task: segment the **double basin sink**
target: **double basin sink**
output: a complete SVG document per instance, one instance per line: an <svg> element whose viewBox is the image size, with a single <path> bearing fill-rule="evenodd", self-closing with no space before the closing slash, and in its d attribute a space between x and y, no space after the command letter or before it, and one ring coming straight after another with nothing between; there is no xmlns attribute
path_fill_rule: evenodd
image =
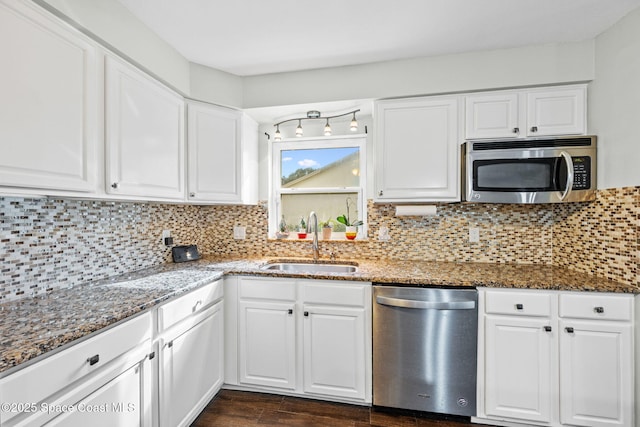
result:
<svg viewBox="0 0 640 427"><path fill-rule="evenodd" d="M358 271L357 265L344 263L334 263L319 261L288 261L286 262L270 262L261 267L262 270L271 271L280 271L294 273L354 273Z"/></svg>

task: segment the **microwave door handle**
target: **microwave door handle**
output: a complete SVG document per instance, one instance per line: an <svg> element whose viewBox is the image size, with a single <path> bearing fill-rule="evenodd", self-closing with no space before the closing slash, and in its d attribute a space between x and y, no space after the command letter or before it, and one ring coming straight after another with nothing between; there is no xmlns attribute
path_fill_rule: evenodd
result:
<svg viewBox="0 0 640 427"><path fill-rule="evenodd" d="M572 158L567 152L563 151L560 154L567 164L567 178L565 191L563 193L560 198L561 201L565 199L570 193L572 189L574 181L574 168Z"/></svg>

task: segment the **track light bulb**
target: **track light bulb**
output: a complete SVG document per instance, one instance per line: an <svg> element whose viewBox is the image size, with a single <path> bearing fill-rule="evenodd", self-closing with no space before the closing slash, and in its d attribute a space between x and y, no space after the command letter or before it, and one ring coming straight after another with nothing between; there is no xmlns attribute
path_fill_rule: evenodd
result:
<svg viewBox="0 0 640 427"><path fill-rule="evenodd" d="M299 120L299 123L297 127L295 133L297 138L303 136L303 130L301 124L301 120Z"/></svg>
<svg viewBox="0 0 640 427"><path fill-rule="evenodd" d="M274 141L281 141L282 138L281 133L279 129L279 125L277 125L277 127L276 131L274 135Z"/></svg>
<svg viewBox="0 0 640 427"><path fill-rule="evenodd" d="M355 112L353 114L353 118L350 124L350 129L353 133L354 132L358 130L358 123L356 119Z"/></svg>
<svg viewBox="0 0 640 427"><path fill-rule="evenodd" d="M324 135L326 136L330 136L332 132L331 127L329 123L329 121L327 118L326 124L324 130Z"/></svg>

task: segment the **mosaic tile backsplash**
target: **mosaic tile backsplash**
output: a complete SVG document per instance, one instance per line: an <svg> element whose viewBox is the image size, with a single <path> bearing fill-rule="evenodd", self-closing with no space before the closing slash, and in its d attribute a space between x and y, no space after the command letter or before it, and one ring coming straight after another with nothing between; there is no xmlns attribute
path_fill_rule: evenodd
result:
<svg viewBox="0 0 640 427"><path fill-rule="evenodd" d="M0 198L0 299L12 299L39 294L52 289L74 285L171 261L170 250L161 243L162 229L171 230L175 244L196 243L203 254L225 256L280 257L311 255L310 244L304 241L280 241L267 238L268 214L265 202L255 206L194 206L147 203L51 199ZM638 275L640 242L640 187L600 190L596 202L549 205L438 204L438 215L430 217L395 217L393 205L368 203L368 240L350 242L330 241L321 243L321 256L326 257L333 252L337 258L450 261L537 264L553 264L600 275L627 284L640 286ZM234 225L247 226L245 241L232 239ZM468 227L480 228L480 243L468 243ZM380 241L376 238L381 227L388 227L391 241Z"/></svg>

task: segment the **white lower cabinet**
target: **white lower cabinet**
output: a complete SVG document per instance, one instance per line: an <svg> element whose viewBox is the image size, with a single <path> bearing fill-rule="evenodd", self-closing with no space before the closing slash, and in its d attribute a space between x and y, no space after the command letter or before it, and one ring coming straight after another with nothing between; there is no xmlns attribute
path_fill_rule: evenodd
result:
<svg viewBox="0 0 640 427"><path fill-rule="evenodd" d="M190 424L222 386L224 357L223 350L223 320L222 303L220 302L203 314L203 319L194 326L177 336L163 341L161 356L160 408L162 416L160 426L181 426Z"/></svg>
<svg viewBox="0 0 640 427"><path fill-rule="evenodd" d="M151 425L150 420L145 420L146 416L144 412L145 406L143 398L149 390L145 391L144 386L143 370L141 366L137 365L132 367L84 399L76 405L77 410L64 413L44 425L48 426L75 427L98 426L110 427L114 426L125 427L131 427L145 425Z"/></svg>
<svg viewBox="0 0 640 427"><path fill-rule="evenodd" d="M239 351L242 356L240 367L240 383L289 389L295 389L296 383L295 358L295 318L293 314L294 302L282 302L278 303L270 302L242 301L239 304L239 328L241 332L239 339Z"/></svg>
<svg viewBox="0 0 640 427"><path fill-rule="evenodd" d="M634 427L634 348L633 321L634 299L633 295L594 293L480 289L480 314L478 384L478 422L555 426L577 426L594 427L613 426Z"/></svg>
<svg viewBox="0 0 640 427"><path fill-rule="evenodd" d="M354 282L237 277L238 294L235 306L227 299L227 307L237 311L237 355L228 353L226 382L242 388L358 403L371 403L371 284ZM237 363L237 369L230 365Z"/></svg>
<svg viewBox="0 0 640 427"><path fill-rule="evenodd" d="M553 342L552 333L544 331L544 327L549 324L549 319L527 318L513 318L494 316L486 316L485 321L485 413L489 416L504 417L549 422L551 418L551 413L553 392L552 357L551 351Z"/></svg>
<svg viewBox="0 0 640 427"><path fill-rule="evenodd" d="M160 427L189 426L222 386L224 373L224 314L222 298L223 291L222 282L217 281L187 294L158 309L158 323L161 327L158 345L160 350L158 383L159 421Z"/></svg>
<svg viewBox="0 0 640 427"><path fill-rule="evenodd" d="M366 366L364 362L366 355L366 350L364 337L365 331L365 308L328 307L309 305L304 305L303 310L303 316L304 392L318 394L364 400L366 396Z"/></svg>
<svg viewBox="0 0 640 427"><path fill-rule="evenodd" d="M151 408L152 402L150 354L151 350L151 315L148 313L130 320L21 370L0 380L0 400L4 403L0 420L2 426L30 426L49 425L72 426L152 426Z"/></svg>

